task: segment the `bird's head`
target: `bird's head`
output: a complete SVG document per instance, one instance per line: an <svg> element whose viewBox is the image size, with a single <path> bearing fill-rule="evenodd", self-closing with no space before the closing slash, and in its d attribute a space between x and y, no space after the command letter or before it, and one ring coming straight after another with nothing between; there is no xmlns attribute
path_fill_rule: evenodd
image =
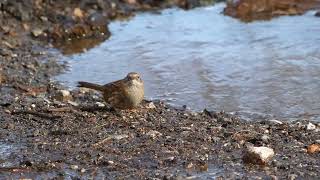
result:
<svg viewBox="0 0 320 180"><path fill-rule="evenodd" d="M132 83L133 84L138 84L143 83L143 82L139 74L135 72L131 72L127 74L126 79L128 81Z"/></svg>

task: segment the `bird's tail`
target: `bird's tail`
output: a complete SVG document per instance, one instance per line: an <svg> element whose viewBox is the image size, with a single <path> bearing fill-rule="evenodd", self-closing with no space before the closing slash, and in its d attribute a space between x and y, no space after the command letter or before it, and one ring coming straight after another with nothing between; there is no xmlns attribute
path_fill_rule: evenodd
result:
<svg viewBox="0 0 320 180"><path fill-rule="evenodd" d="M77 87L83 87L93 89L99 91L103 91L103 86L101 85L96 84L87 82L80 81L80 83L79 81Z"/></svg>

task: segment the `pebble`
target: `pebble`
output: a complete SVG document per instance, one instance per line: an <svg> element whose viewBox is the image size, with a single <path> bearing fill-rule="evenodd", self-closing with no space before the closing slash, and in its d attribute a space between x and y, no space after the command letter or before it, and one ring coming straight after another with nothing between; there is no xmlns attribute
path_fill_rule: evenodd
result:
<svg viewBox="0 0 320 180"><path fill-rule="evenodd" d="M320 151L320 144L312 144L307 147L307 152L310 154L319 153Z"/></svg>
<svg viewBox="0 0 320 180"><path fill-rule="evenodd" d="M84 16L83 11L79 8L75 8L73 11L73 15L78 18L83 18Z"/></svg>
<svg viewBox="0 0 320 180"><path fill-rule="evenodd" d="M79 169L78 165L71 165L70 168L74 170L75 170Z"/></svg>
<svg viewBox="0 0 320 180"><path fill-rule="evenodd" d="M41 16L40 18L43 22L47 22L48 20L49 19L45 16Z"/></svg>
<svg viewBox="0 0 320 180"><path fill-rule="evenodd" d="M72 101L68 101L68 105L69 104L76 107L80 105L76 102Z"/></svg>
<svg viewBox="0 0 320 180"><path fill-rule="evenodd" d="M260 146L262 147L256 147L249 145L245 150L243 158L244 162L247 163L263 165L267 164L269 160L273 159L272 158L275 154L274 150L272 148L266 147Z"/></svg>
<svg viewBox="0 0 320 180"><path fill-rule="evenodd" d="M70 91L66 90L58 90L55 96L54 97L56 100L61 101L68 101L72 99L72 97Z"/></svg>
<svg viewBox="0 0 320 180"><path fill-rule="evenodd" d="M271 138L267 135L262 135L261 140L266 143L268 143L270 139Z"/></svg>
<svg viewBox="0 0 320 180"><path fill-rule="evenodd" d="M33 132L33 136L39 136L40 135L40 131L38 129Z"/></svg>
<svg viewBox="0 0 320 180"><path fill-rule="evenodd" d="M306 127L307 130L315 130L316 129L316 125L315 125L310 122L309 122L307 126Z"/></svg>
<svg viewBox="0 0 320 180"><path fill-rule="evenodd" d="M114 161L107 161L109 165L113 165L114 163Z"/></svg>
<svg viewBox="0 0 320 180"><path fill-rule="evenodd" d="M43 30L37 28L33 30L31 31L33 32L31 32L34 37L36 37L40 36L43 32Z"/></svg>
<svg viewBox="0 0 320 180"><path fill-rule="evenodd" d="M12 123L7 124L7 127L6 128L10 130L14 129L15 127L16 126Z"/></svg>
<svg viewBox="0 0 320 180"><path fill-rule="evenodd" d="M129 136L125 134L121 135L115 135L111 136L111 139L118 140L125 139L123 138L128 138Z"/></svg>
<svg viewBox="0 0 320 180"><path fill-rule="evenodd" d="M156 107L153 102L151 102L147 104L146 107L146 108L151 109L155 109Z"/></svg>
<svg viewBox="0 0 320 180"><path fill-rule="evenodd" d="M163 135L162 134L162 133L159 132L154 130L150 130L146 135L147 135L154 139L155 138Z"/></svg>
<svg viewBox="0 0 320 180"><path fill-rule="evenodd" d="M290 174L288 177L289 180L295 180L298 176L295 174Z"/></svg>
<svg viewBox="0 0 320 180"><path fill-rule="evenodd" d="M95 104L99 107L105 107L105 104L100 102L96 102Z"/></svg>
<svg viewBox="0 0 320 180"><path fill-rule="evenodd" d="M0 51L0 55L5 56L12 56L12 52L11 51L7 49L1 48Z"/></svg>

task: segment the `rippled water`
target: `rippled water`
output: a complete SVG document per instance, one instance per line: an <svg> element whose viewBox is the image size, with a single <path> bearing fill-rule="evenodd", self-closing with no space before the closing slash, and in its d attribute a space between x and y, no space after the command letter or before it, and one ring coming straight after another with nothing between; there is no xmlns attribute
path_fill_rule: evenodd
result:
<svg viewBox="0 0 320 180"><path fill-rule="evenodd" d="M140 14L128 21L114 22L109 25L112 35L109 40L84 53L65 57L71 64L70 71L58 77L58 80L65 82L72 87L78 80L85 80L100 83L104 83L122 78L130 71L136 71L142 73L146 88L146 97L150 99L163 99L176 105L186 105L193 109L200 110L206 107L210 109L237 112L247 117L273 116L277 118L286 119L305 118L320 119L320 19L313 16L313 11L301 16L275 18L270 21L260 21L247 24L221 14L224 4L219 4L215 6L187 11L176 9L163 10L160 14L144 13Z"/></svg>

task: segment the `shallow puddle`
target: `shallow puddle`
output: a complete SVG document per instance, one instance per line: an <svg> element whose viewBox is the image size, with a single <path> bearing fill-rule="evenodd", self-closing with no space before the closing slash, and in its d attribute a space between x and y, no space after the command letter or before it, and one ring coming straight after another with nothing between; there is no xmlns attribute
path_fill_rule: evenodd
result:
<svg viewBox="0 0 320 180"><path fill-rule="evenodd" d="M259 21L247 24L221 14L224 4L219 4L214 6L186 11L175 9L163 10L160 14L150 13L142 13L127 21L114 22L109 25L112 35L109 40L84 53L66 56L64 57L71 65L70 71L58 77L59 81L65 82L69 87L74 87L77 81L84 80L99 83L105 83L124 77L128 71L136 71L141 73L145 82L146 90L146 98L151 99L162 99L179 106L186 105L192 109L199 110L206 108L231 112L237 112L247 118L268 117L272 116L282 119L294 119L307 118L320 120L320 36L320 20L310 12L302 16L281 17L268 21Z"/></svg>

